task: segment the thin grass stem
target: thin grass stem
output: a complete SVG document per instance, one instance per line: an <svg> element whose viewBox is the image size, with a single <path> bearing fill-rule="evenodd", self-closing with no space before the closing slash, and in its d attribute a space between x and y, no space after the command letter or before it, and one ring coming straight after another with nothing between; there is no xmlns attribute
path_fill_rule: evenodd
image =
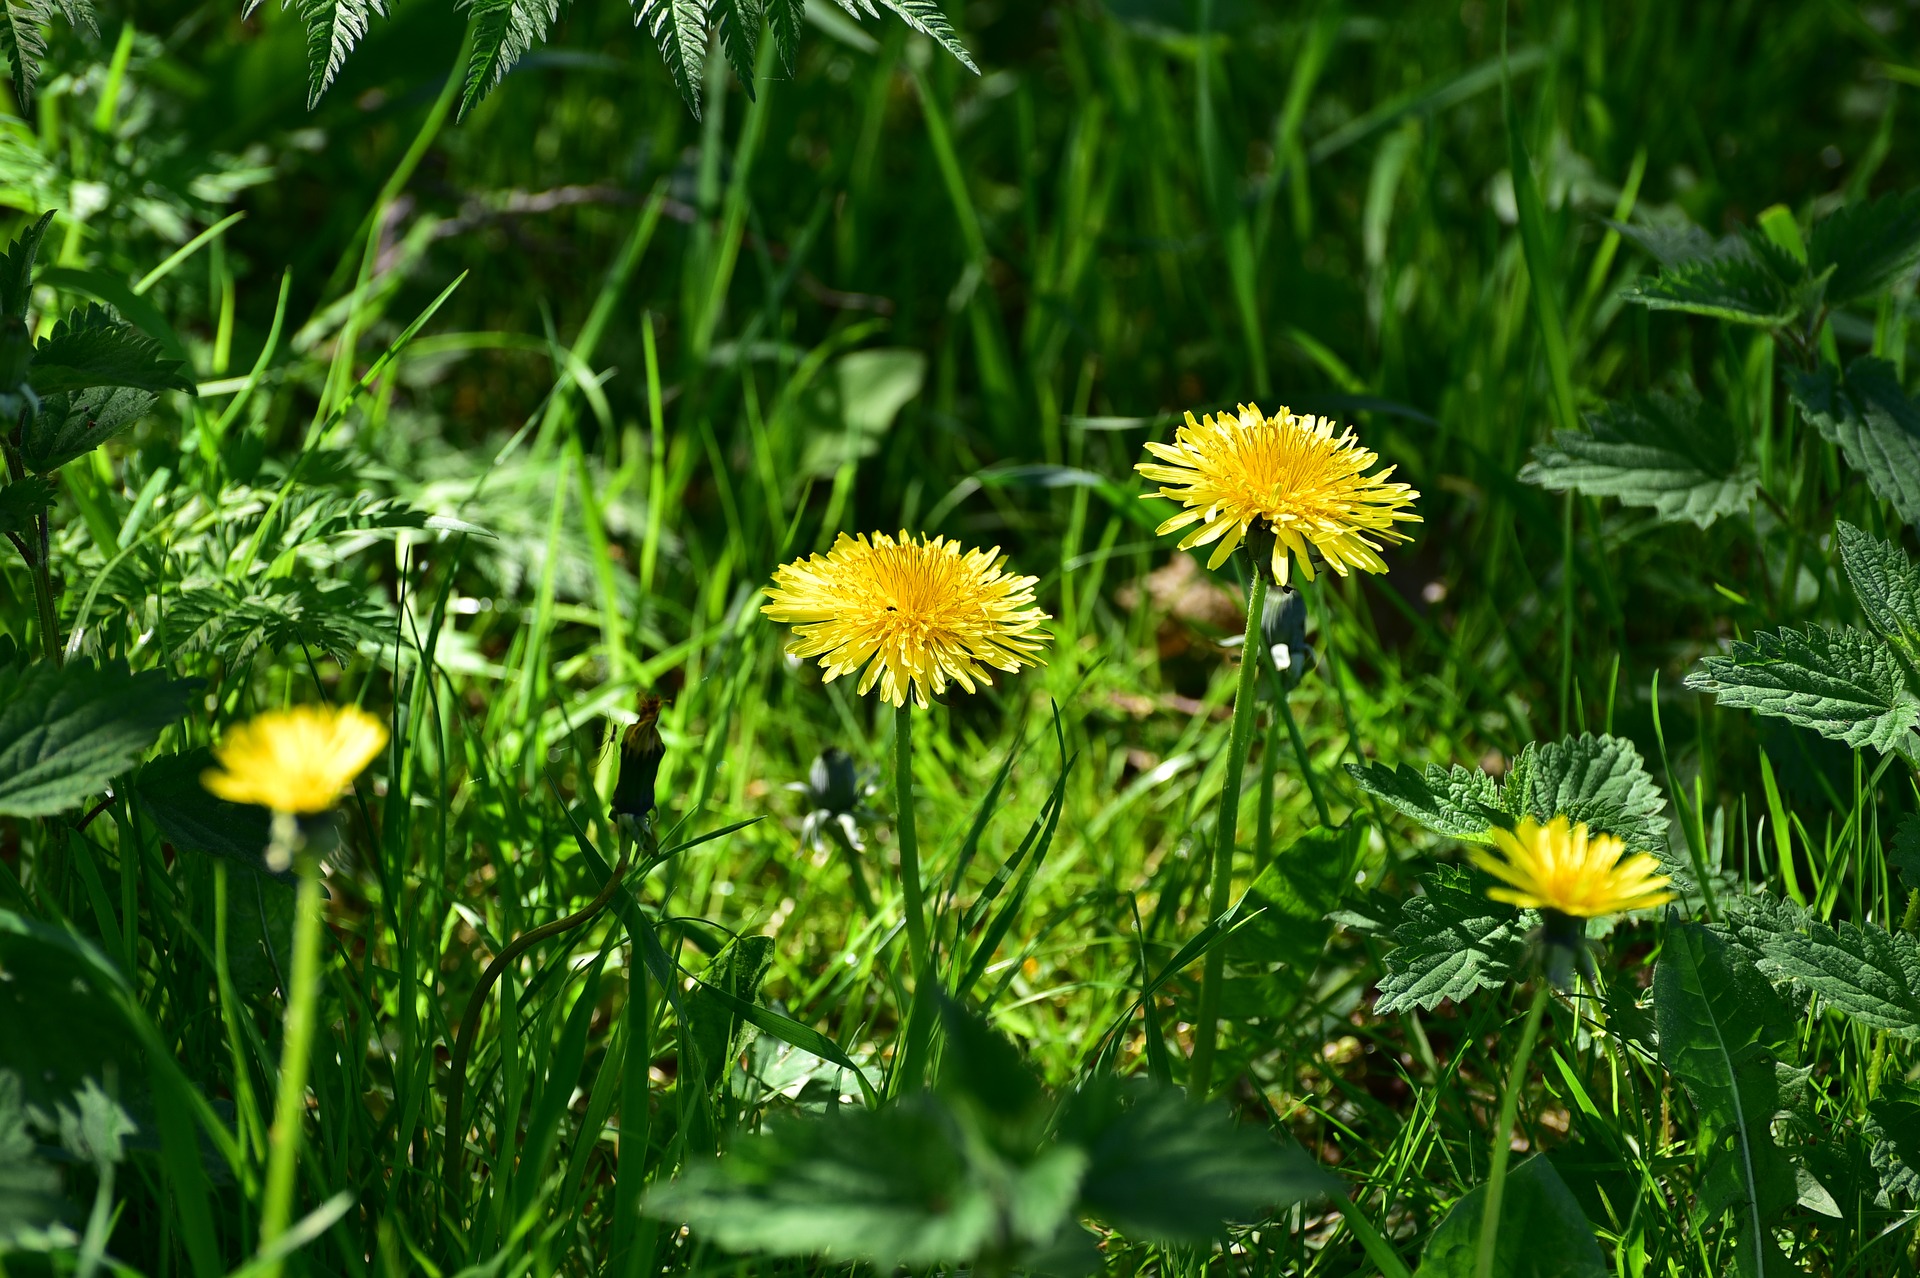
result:
<svg viewBox="0 0 1920 1278"><path fill-rule="evenodd" d="M1538 986L1528 1011L1518 1049L1509 1073L1494 1134L1491 1169L1487 1187L1476 1251L1474 1278L1492 1278L1502 1204L1511 1150L1511 1135L1516 1119L1520 1095L1538 1036L1551 985L1543 980Z"/></svg>

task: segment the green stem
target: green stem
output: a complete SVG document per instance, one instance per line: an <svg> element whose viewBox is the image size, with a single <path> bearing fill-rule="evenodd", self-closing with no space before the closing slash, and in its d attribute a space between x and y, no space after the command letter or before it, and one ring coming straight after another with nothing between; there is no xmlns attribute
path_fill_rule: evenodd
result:
<svg viewBox="0 0 1920 1278"><path fill-rule="evenodd" d="M1232 870L1242 778L1249 751L1260 648L1260 624L1268 583L1262 567L1256 567L1251 576L1244 644L1229 739L1229 758L1222 786L1209 893L1209 920L1220 917L1231 906ZM1217 1036L1217 1017L1225 954L1217 944L1206 953L1189 1079L1189 1096L1201 1101L1209 1094Z"/></svg>
<svg viewBox="0 0 1920 1278"><path fill-rule="evenodd" d="M296 893L292 964L286 992L286 1011L274 1116L268 1139L268 1162L258 1244L263 1252L285 1232L291 1217L298 1154L304 1133L307 1081L315 1029L320 985L320 953L323 924L318 858L311 854L297 856L299 881ZM284 849L289 818L275 815L274 844ZM280 1278L284 1261L278 1257L264 1264L259 1278Z"/></svg>
<svg viewBox="0 0 1920 1278"><path fill-rule="evenodd" d="M865 877L860 850L856 849L837 817L826 821L829 836L842 854L857 903L866 918L871 919L876 915L875 903Z"/></svg>
<svg viewBox="0 0 1920 1278"><path fill-rule="evenodd" d="M46 551L51 539L46 534L46 516L42 514L36 517L36 524L40 530L39 540L40 552L31 566L30 577L35 601L39 632L44 656L56 666L62 664L64 656Z"/></svg>
<svg viewBox="0 0 1920 1278"><path fill-rule="evenodd" d="M1289 696L1283 687L1278 696L1280 712L1288 731L1303 778L1311 795L1321 826L1331 828L1333 824L1331 813L1317 779L1301 732L1290 706Z"/></svg>
<svg viewBox="0 0 1920 1278"><path fill-rule="evenodd" d="M1337 1208L1375 1266L1380 1269L1384 1278L1413 1278L1412 1273L1385 1238L1366 1216L1359 1205L1342 1193L1336 1193L1331 1196L1332 1203Z"/></svg>
<svg viewBox="0 0 1920 1278"><path fill-rule="evenodd" d="M1527 1015L1517 1054L1509 1073L1494 1136L1491 1173L1488 1181L1474 1268L1475 1278L1492 1278L1501 1210L1511 1146L1511 1137L1528 1066L1535 1047L1550 989L1549 983L1542 981L1537 989Z"/></svg>
<svg viewBox="0 0 1920 1278"><path fill-rule="evenodd" d="M895 739L896 795L896 826L906 918L905 922L916 984L906 1014L906 1039L901 1068L897 1070L889 1090L896 1095L919 1086L924 1073L926 1051L938 989L928 931L913 803L911 747L911 707L904 703L897 708Z"/></svg>

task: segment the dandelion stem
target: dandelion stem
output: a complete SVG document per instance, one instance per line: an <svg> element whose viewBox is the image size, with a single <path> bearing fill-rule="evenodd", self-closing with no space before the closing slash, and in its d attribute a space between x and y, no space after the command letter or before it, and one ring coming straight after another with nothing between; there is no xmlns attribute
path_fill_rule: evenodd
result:
<svg viewBox="0 0 1920 1278"><path fill-rule="evenodd" d="M1232 871L1242 779L1249 752L1260 647L1258 640L1267 584L1263 569L1257 566L1251 577L1244 644L1229 739L1229 756L1221 793L1208 902L1209 920L1220 917L1231 905ZM1209 1094L1217 1034L1217 1017L1225 954L1216 941L1205 960L1189 1079L1189 1096L1202 1100Z"/></svg>
<svg viewBox="0 0 1920 1278"><path fill-rule="evenodd" d="M1487 1184L1474 1268L1475 1278L1492 1278L1504 1189L1511 1149L1511 1136L1527 1071L1537 1040L1550 988L1544 980L1538 985L1527 1015L1517 1053L1510 1069L1494 1135L1491 1170Z"/></svg>
<svg viewBox="0 0 1920 1278"><path fill-rule="evenodd" d="M1315 774L1304 739L1290 706L1290 698L1283 686L1277 696L1280 714L1287 728L1302 776L1311 796L1321 825L1328 828L1334 826L1330 810Z"/></svg>
<svg viewBox="0 0 1920 1278"><path fill-rule="evenodd" d="M287 981L283 1039L273 1120L268 1137L268 1161L258 1243L263 1254L284 1233L290 1221L298 1154L304 1133L307 1081L315 1029L320 982L320 951L323 922L318 857L308 852L294 858L298 868L291 972ZM261 1269L262 1278L279 1278L283 1260L274 1258ZM285 821L276 817L274 842L281 845Z"/></svg>
<svg viewBox="0 0 1920 1278"><path fill-rule="evenodd" d="M907 931L916 984L906 1018L906 1041L900 1069L896 1071L890 1091L896 1095L918 1086L924 1073L925 1057L937 990L927 924L913 804L911 748L911 707L907 703L897 707L895 741L896 785L896 829L900 858Z"/></svg>

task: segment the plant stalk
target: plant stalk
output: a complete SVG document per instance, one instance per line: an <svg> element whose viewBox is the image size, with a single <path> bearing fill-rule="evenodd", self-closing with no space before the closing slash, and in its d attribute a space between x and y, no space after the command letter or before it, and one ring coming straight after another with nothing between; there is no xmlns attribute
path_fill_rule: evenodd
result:
<svg viewBox="0 0 1920 1278"><path fill-rule="evenodd" d="M895 1073L889 1091L896 1095L918 1087L924 1075L927 1051L938 988L929 936L913 806L910 705L904 703L897 708L895 739L896 795L896 831L899 848L906 926L914 973L915 985L905 1019L906 1040L900 1068Z"/></svg>
<svg viewBox="0 0 1920 1278"><path fill-rule="evenodd" d="M1222 785L1209 893L1209 920L1219 918L1231 905L1232 873L1242 779L1249 751L1261 645L1259 641L1261 618L1268 585L1263 567L1256 564L1249 587L1245 639L1229 737L1229 757ZM1206 953L1189 1078L1189 1096L1203 1101L1210 1092L1213 1061L1217 1042L1217 1015L1224 964L1224 951L1217 944Z"/></svg>
<svg viewBox="0 0 1920 1278"><path fill-rule="evenodd" d="M1475 1278L1492 1278L1504 1189L1511 1149L1511 1135L1516 1119L1520 1095L1538 1036L1550 989L1549 983L1541 981L1528 1011L1517 1053L1509 1073L1494 1134L1492 1162L1477 1245L1474 1272Z"/></svg>
<svg viewBox="0 0 1920 1278"><path fill-rule="evenodd" d="M285 991L286 1007L274 1115L268 1138L268 1161L259 1234L259 1249L265 1253L285 1232L291 1219L298 1154L304 1134L307 1082L316 1024L321 977L320 955L323 921L318 855L300 851L301 836L291 814L275 813L269 860L276 860L275 853L294 859L298 870L291 970ZM278 1256L261 1267L261 1278L280 1278L284 1260Z"/></svg>
<svg viewBox="0 0 1920 1278"><path fill-rule="evenodd" d="M1321 826L1328 828L1334 826L1330 810L1315 774L1305 742L1290 705L1290 695L1282 685L1277 696L1280 713L1287 729L1304 780L1314 804Z"/></svg>

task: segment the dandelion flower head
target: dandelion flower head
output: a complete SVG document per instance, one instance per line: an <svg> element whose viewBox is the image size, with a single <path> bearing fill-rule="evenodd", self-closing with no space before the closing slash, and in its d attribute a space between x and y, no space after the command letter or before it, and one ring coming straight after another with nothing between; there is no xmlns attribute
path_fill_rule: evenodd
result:
<svg viewBox="0 0 1920 1278"><path fill-rule="evenodd" d="M957 543L938 537L916 541L904 530L897 538L881 533L851 537L841 534L826 555L814 555L777 568L762 611L773 620L794 627L786 652L799 659L819 657L827 681L864 669L857 690L862 695L878 686L882 700L901 707L910 693L920 707L944 691L950 680L970 692L991 681L988 668L1009 672L1037 663L1048 634L1039 628L1049 615L1033 605L1035 578L1008 574L998 550L963 550Z"/></svg>
<svg viewBox="0 0 1920 1278"><path fill-rule="evenodd" d="M1315 550L1342 576L1354 568L1379 574L1387 567L1378 553L1383 544L1411 540L1394 525L1420 520L1409 508L1420 495L1406 483L1389 482L1393 467L1369 476L1379 457L1361 446L1349 428L1336 436L1331 418L1295 414L1286 408L1269 418L1255 405L1241 405L1237 414L1210 414L1198 421L1189 411L1171 443L1148 442L1145 447L1158 461L1141 461L1134 469L1160 485L1159 494L1182 503L1185 508L1157 528L1159 535L1189 527L1178 548L1214 545L1207 567L1218 568L1254 527L1264 524L1274 533L1271 568L1274 581L1288 585L1290 563L1296 560L1306 581L1315 577L1310 552Z"/></svg>
<svg viewBox="0 0 1920 1278"><path fill-rule="evenodd" d="M215 796L232 802L260 805L281 813L308 814L326 811L336 803L354 779L379 753L389 737L382 721L357 708L309 705L264 713L229 731L214 753L218 768L202 773L202 785Z"/></svg>
<svg viewBox="0 0 1920 1278"><path fill-rule="evenodd" d="M1649 908L1674 899L1670 879L1659 872L1659 863L1644 852L1627 855L1624 842L1616 836L1596 833L1560 814L1544 825L1531 817L1523 819L1514 830L1492 830L1497 849L1468 848L1472 862L1508 886L1489 889L1489 897L1523 907L1552 910L1572 917L1589 918Z"/></svg>

